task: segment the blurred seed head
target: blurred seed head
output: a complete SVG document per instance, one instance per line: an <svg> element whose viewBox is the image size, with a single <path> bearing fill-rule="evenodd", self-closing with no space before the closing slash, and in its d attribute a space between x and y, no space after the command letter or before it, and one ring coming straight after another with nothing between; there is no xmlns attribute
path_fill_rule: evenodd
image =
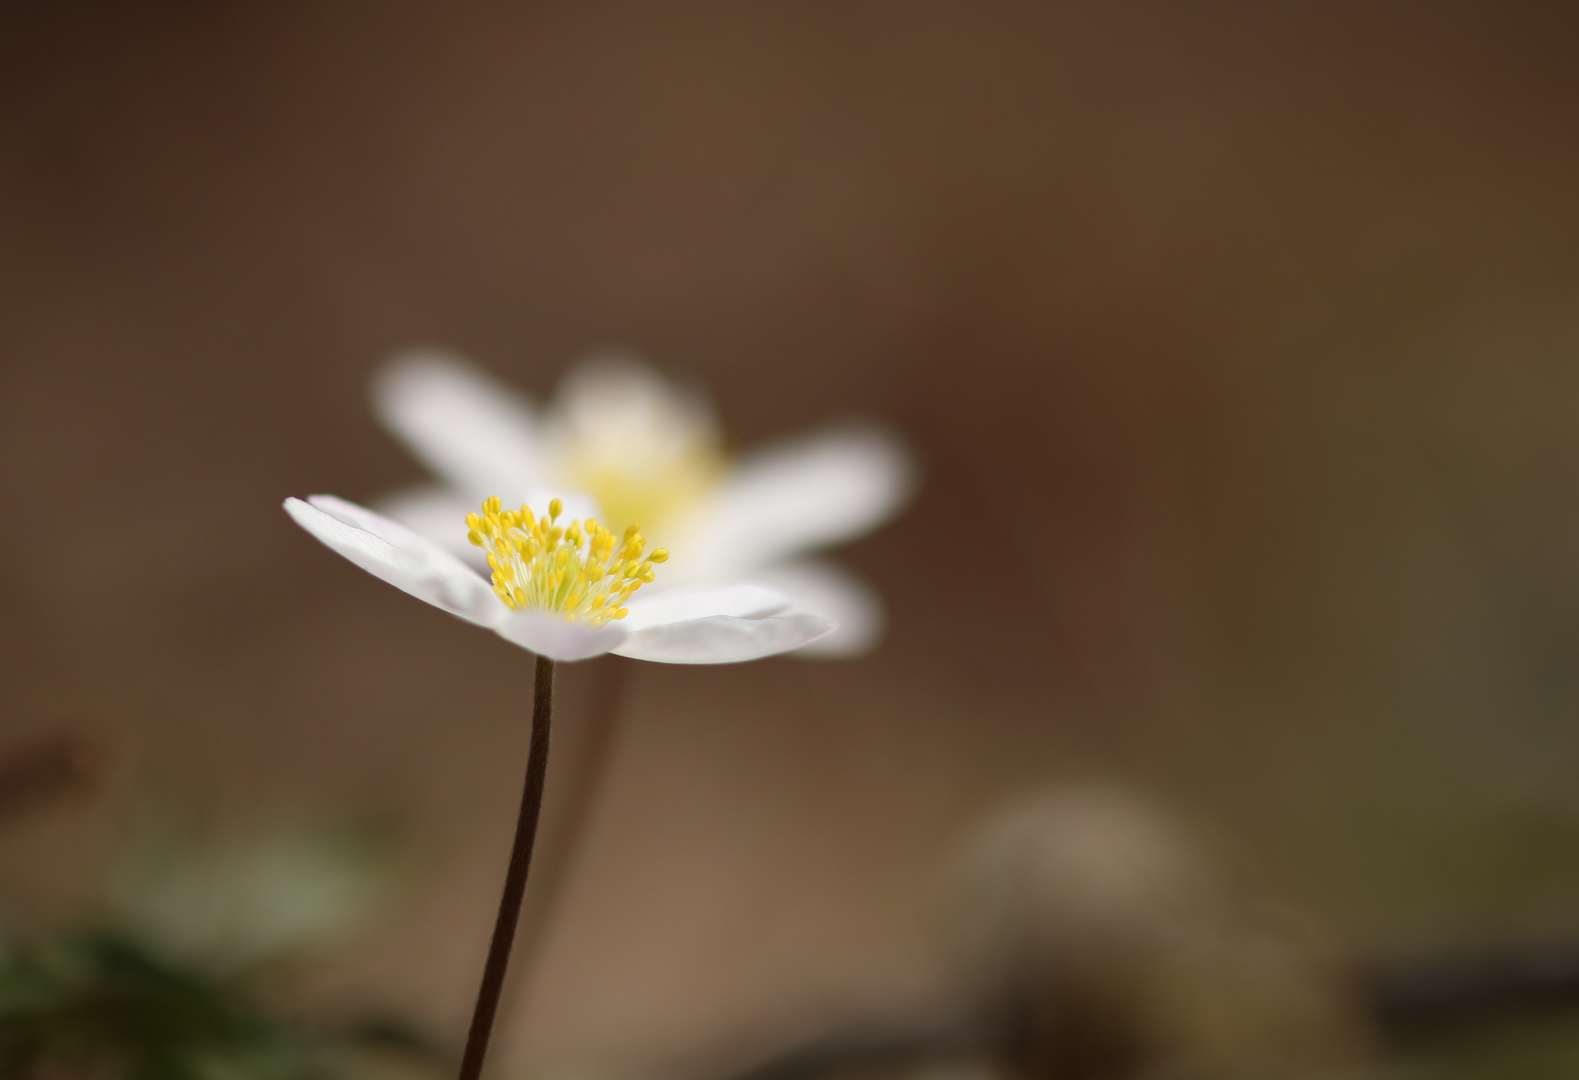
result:
<svg viewBox="0 0 1579 1080"><path fill-rule="evenodd" d="M1024 803L991 820L969 844L955 871L950 936L964 983L976 1009L1003 1035L1012 1066L1023 1076L1070 1080L1166 1077L1184 1080L1245 1080L1324 1075L1360 1059L1364 1041L1358 1001L1336 952L1303 928L1267 920L1233 894L1200 846L1177 821L1120 790L1090 787L1052 793Z"/></svg>

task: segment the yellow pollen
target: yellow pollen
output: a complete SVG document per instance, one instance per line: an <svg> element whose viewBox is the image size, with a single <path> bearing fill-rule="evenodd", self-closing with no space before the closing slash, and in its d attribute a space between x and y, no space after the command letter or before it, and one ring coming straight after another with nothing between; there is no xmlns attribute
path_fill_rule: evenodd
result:
<svg viewBox="0 0 1579 1080"><path fill-rule="evenodd" d="M560 499L551 500L548 516L539 517L524 503L518 510L504 510L498 497L484 500L480 513L467 514L468 540L486 551L495 593L508 608L556 613L598 625L627 616L626 601L644 584L654 580L653 565L668 560L668 550L659 548L643 559L646 541L634 524L618 537L595 519L573 520L562 526L556 523L564 510Z"/></svg>

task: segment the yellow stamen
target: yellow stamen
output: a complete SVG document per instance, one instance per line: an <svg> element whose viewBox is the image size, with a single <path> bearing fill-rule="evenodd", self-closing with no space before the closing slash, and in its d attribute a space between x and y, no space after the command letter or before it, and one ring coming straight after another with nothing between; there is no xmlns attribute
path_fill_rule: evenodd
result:
<svg viewBox="0 0 1579 1080"><path fill-rule="evenodd" d="M644 584L654 580L653 565L668 560L668 550L657 548L645 559L641 558L647 542L635 525L628 526L620 538L595 519L573 520L562 526L555 523L564 510L560 499L551 500L548 517L539 517L525 504L518 511L504 510L497 496L483 502L481 514L467 514L468 541L487 552L494 592L507 607L555 613L597 625L629 615L624 603Z"/></svg>

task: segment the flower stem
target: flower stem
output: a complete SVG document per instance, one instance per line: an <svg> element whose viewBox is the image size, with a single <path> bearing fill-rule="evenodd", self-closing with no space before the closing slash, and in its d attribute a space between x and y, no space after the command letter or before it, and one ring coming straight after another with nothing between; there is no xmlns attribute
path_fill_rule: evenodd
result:
<svg viewBox="0 0 1579 1080"><path fill-rule="evenodd" d="M517 979L532 980L541 939L558 912L560 897L582 857L588 823L601 803L610 759L614 756L631 661L612 656L596 661L598 678L592 707L583 722L570 759L570 774L560 771L557 790L567 796L555 804L538 857L538 874L531 898L526 903L517 940Z"/></svg>
<svg viewBox="0 0 1579 1080"><path fill-rule="evenodd" d="M525 783L513 846L495 926L461 1063L459 1080L478 1080L497 1011L526 886L543 797L550 740L554 667L553 661L540 656L536 658L532 725Z"/></svg>

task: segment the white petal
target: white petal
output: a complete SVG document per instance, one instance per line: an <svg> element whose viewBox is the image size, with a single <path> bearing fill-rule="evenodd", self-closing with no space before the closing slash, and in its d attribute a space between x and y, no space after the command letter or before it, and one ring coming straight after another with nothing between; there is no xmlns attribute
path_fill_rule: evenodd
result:
<svg viewBox="0 0 1579 1080"><path fill-rule="evenodd" d="M407 592L456 616L489 627L509 613L482 578L451 554L403 526L362 507L331 496L316 495L307 502L290 497L283 506L293 519L320 541L369 572Z"/></svg>
<svg viewBox="0 0 1579 1080"><path fill-rule="evenodd" d="M318 494L308 496L306 500L311 506L357 528L381 538L397 548L407 548L425 551L434 545L410 528L377 512L334 495ZM432 557L449 561L441 551Z"/></svg>
<svg viewBox="0 0 1579 1080"><path fill-rule="evenodd" d="M627 639L627 631L616 623L595 627L559 616L535 612L513 612L497 628L497 632L508 640L546 658L561 661L571 661L589 658L607 653Z"/></svg>
<svg viewBox="0 0 1579 1080"><path fill-rule="evenodd" d="M448 487L426 485L401 490L377 500L375 506L378 512L425 536L471 563L481 565L483 553L467 540L466 513L477 511L480 500L473 500Z"/></svg>
<svg viewBox="0 0 1579 1080"><path fill-rule="evenodd" d="M553 415L554 439L563 451L573 451L583 458L581 466L639 472L651 458L661 462L718 445L719 433L709 401L698 391L667 379L637 357L626 353L608 352L587 357L565 374L555 395Z"/></svg>
<svg viewBox="0 0 1579 1080"><path fill-rule="evenodd" d="M601 518L600 507L592 496L581 492L559 487L537 487L525 491L519 498L504 500L506 506L511 507L524 503L530 506L538 516L546 515L551 501L557 498L562 502L561 520L574 519Z"/></svg>
<svg viewBox="0 0 1579 1080"><path fill-rule="evenodd" d="M753 619L722 615L652 626L631 634L624 644L613 650L617 655L658 662L696 664L740 662L760 658L800 647L833 629L835 624L822 616L805 613L777 615Z"/></svg>
<svg viewBox="0 0 1579 1080"><path fill-rule="evenodd" d="M789 598L771 588L747 583L713 587L698 587L648 591L644 589L626 604L629 613L619 624L632 633L656 625L717 615L725 615L743 618L758 618L780 612L789 606Z"/></svg>
<svg viewBox="0 0 1579 1080"><path fill-rule="evenodd" d="M801 560L762 568L751 572L751 580L784 594L791 601L790 612L808 611L826 616L837 623L837 628L794 652L796 658L852 658L870 652L882 639L886 626L886 614L882 598L862 580L836 564L821 560Z"/></svg>
<svg viewBox="0 0 1579 1080"><path fill-rule="evenodd" d="M520 499L528 489L545 484L546 476L533 407L528 400L467 361L437 350L414 350L394 356L375 376L372 391L374 409L379 418L419 459L451 485L467 493L496 494L509 501Z"/></svg>
<svg viewBox="0 0 1579 1080"><path fill-rule="evenodd" d="M759 454L743 462L714 499L697 558L722 572L770 563L795 552L852 538L873 528L893 514L915 488L915 471L909 452L900 437L876 424L840 428Z"/></svg>

